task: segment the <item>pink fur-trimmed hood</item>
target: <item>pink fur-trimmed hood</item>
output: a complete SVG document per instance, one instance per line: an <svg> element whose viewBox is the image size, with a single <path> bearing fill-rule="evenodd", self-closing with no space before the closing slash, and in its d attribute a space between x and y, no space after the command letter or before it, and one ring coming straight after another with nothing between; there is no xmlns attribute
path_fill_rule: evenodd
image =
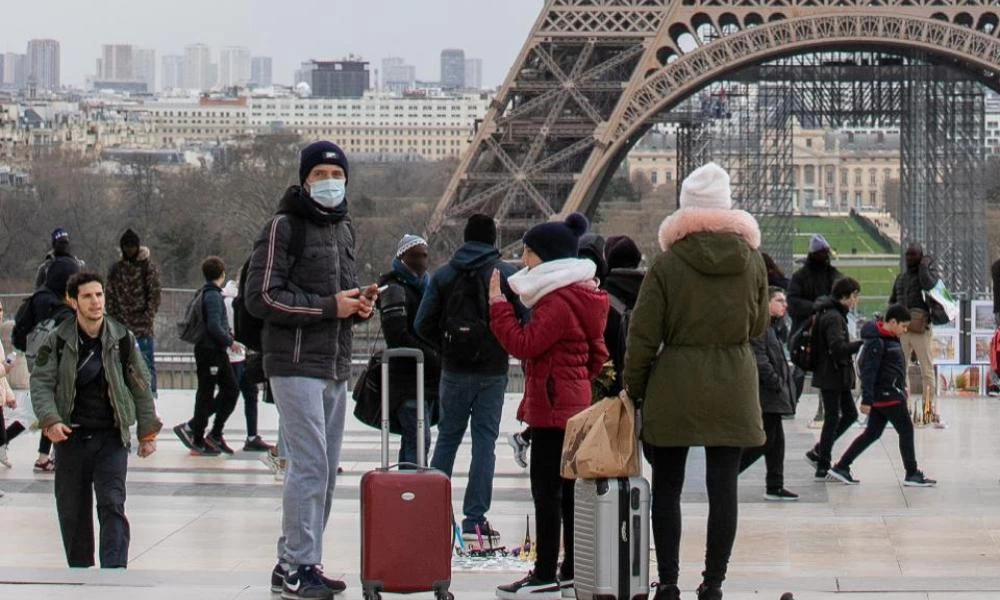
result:
<svg viewBox="0 0 1000 600"><path fill-rule="evenodd" d="M666 253L677 242L694 233L719 233L736 234L743 238L752 249L759 249L761 242L761 234L759 226L755 218L745 211L698 208L683 208L678 210L663 221L659 229L658 239L662 250Z"/></svg>

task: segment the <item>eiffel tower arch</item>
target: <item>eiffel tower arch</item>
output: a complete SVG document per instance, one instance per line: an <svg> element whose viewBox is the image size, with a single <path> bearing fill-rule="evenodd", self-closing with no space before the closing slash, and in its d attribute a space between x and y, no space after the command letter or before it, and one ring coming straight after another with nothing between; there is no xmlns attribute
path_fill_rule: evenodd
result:
<svg viewBox="0 0 1000 600"><path fill-rule="evenodd" d="M882 50L928 57L988 87L1000 89L1000 0L547 0L499 93L475 133L429 223L428 233L455 242L454 229L473 213L493 214L500 226L502 244L513 244L530 225L579 210L590 215L615 169L657 118L709 85L746 68L782 58L834 50ZM922 241L932 233L921 230L910 238Z"/></svg>

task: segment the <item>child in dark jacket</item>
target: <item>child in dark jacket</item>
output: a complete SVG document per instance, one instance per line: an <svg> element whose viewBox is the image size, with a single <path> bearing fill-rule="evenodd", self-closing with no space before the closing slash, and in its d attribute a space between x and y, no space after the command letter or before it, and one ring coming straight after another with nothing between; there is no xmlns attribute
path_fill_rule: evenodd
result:
<svg viewBox="0 0 1000 600"><path fill-rule="evenodd" d="M838 463L829 470L829 476L849 485L856 485L861 482L851 475L850 466L866 449L880 438L887 423L891 423L899 436L899 446L906 473L904 486L933 487L937 482L924 476L917 466L914 445L914 427L908 410L907 371L900 336L906 332L910 319L910 311L898 303L889 307L883 320L868 323L862 330L864 345L861 358L862 405L861 411L869 417L866 429L851 445Z"/></svg>

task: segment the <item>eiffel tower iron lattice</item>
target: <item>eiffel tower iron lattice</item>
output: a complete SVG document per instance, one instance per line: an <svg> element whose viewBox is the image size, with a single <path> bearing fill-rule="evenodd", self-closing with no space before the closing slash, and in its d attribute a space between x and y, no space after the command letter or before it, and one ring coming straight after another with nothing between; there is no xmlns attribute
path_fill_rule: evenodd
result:
<svg viewBox="0 0 1000 600"><path fill-rule="evenodd" d="M747 67L790 56L833 50L867 49L919 54L961 70L977 83L1000 88L1000 0L547 0L504 83L476 131L428 225L428 235L460 225L472 213L487 213L497 218L503 245L515 243L529 225L576 211L592 214L616 167L657 118L707 86ZM692 124L682 134L688 144L698 125Z"/></svg>

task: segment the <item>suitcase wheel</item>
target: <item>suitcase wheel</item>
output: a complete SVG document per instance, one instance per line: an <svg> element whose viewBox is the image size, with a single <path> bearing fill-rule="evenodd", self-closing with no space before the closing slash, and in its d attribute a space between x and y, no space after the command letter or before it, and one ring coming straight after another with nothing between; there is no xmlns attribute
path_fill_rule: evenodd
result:
<svg viewBox="0 0 1000 600"><path fill-rule="evenodd" d="M372 592L370 593L366 591L363 595L364 600L382 600L382 595L378 592Z"/></svg>
<svg viewBox="0 0 1000 600"><path fill-rule="evenodd" d="M436 594L436 600L455 600L455 595L450 592L445 591L440 593Z"/></svg>

